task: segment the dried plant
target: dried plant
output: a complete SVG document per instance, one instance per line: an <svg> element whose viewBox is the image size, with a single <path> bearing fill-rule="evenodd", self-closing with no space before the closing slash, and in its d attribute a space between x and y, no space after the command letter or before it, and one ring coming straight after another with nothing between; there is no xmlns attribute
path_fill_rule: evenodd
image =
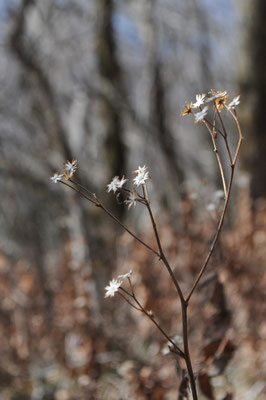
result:
<svg viewBox="0 0 266 400"><path fill-rule="evenodd" d="M223 189L224 204L210 248L207 253L205 260L200 268L187 295L182 288L170 265L163 249L159 233L151 206L148 191L148 182L150 178L148 168L144 165L133 172L135 176L132 181L132 188L126 188L125 184L129 181L124 176L120 179L117 175L107 186L107 191L116 194L117 200L121 192L126 198L123 202L128 205L129 209L139 203L146 207L152 226L157 245L157 248L152 247L121 222L116 216L109 211L99 199L96 194L89 191L73 178L75 172L77 168L77 160L66 162L63 173L56 173L51 178L54 183L59 182L73 190L95 206L99 208L122 227L130 235L160 260L168 272L175 287L181 308L182 316L182 346L168 335L156 318L151 310L147 310L141 303L136 294L131 277L132 271L111 280L106 288L105 297L113 297L117 292L129 305L143 314L155 325L167 341L169 350L174 356L184 360L186 367L179 389L179 399L188 398L190 389L193 400L198 399L196 382L197 378L194 373L190 353L188 331L188 310L193 294L197 288L206 270L218 240L228 207L236 165L243 138L235 106L239 105L239 96L235 97L227 106L228 92L211 90L209 98L204 94L196 96L196 102L187 102L181 116L193 115L196 123L200 122L204 124L210 135L212 144L218 163ZM222 113L227 110L235 122L238 133L238 140L235 150L230 144ZM222 138L227 156L227 162L222 162L217 142L218 137ZM206 392L211 392L208 381L204 384L205 374L200 374L200 387L206 386ZM229 167L230 171L229 178L227 182L225 170ZM219 353L223 350L221 346L225 347L229 343L223 342L219 347ZM207 104L211 104L212 111ZM211 110L212 116L208 117ZM124 288L127 281L128 286Z"/></svg>

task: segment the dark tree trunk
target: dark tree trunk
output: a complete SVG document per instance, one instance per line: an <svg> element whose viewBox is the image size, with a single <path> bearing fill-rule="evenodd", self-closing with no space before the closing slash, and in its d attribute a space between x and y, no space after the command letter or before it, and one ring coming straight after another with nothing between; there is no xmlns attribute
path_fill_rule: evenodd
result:
<svg viewBox="0 0 266 400"><path fill-rule="evenodd" d="M265 62L266 58L266 23L266 2L263 0L255 0L251 2L249 11L251 12L250 21L249 36L247 40L247 66L246 75L242 82L242 88L243 98L247 99L248 106L247 127L245 136L246 140L246 161L251 173L251 195L254 200L261 198L266 198L266 115L265 110L266 88L266 66Z"/></svg>
<svg viewBox="0 0 266 400"><path fill-rule="evenodd" d="M157 135L157 139L159 143L160 147L165 159L166 164L171 174L174 179L175 184L180 187L184 181L184 175L183 170L180 164L171 132L170 133L170 128L167 122L167 109L166 100L165 85L163 81L162 73L160 63L156 62L154 66L153 82L152 105L152 116L151 116L153 125L156 127ZM179 192L183 198L185 194L179 191Z"/></svg>
<svg viewBox="0 0 266 400"><path fill-rule="evenodd" d="M97 0L98 12L98 31L97 54L99 73L101 77L107 84L111 86L114 92L121 96L124 90L122 86L121 71L118 60L115 36L112 23L114 10L114 5L112 0ZM110 171L109 180L116 176L122 176L125 172L126 162L125 147L123 141L123 123L122 110L118 103L109 98L104 93L101 97L102 113L102 118L105 124L106 135L105 146L105 152L106 162ZM117 210L121 218L123 213L123 207L119 206Z"/></svg>

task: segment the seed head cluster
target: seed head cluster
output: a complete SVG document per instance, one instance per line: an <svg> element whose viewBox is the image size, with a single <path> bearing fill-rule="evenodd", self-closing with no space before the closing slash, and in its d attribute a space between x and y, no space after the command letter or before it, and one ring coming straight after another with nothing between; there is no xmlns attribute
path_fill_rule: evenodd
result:
<svg viewBox="0 0 266 400"><path fill-rule="evenodd" d="M78 164L77 160L73 160L72 162L68 161L64 164L64 168L62 173L60 173L56 172L50 179L55 183L57 183L63 180L64 179L68 180L72 178L72 177L76 171L78 166Z"/></svg>
<svg viewBox="0 0 266 400"><path fill-rule="evenodd" d="M108 297L114 297L115 293L118 292L118 291L121 286L123 282L123 280L128 279L130 282L130 279L132 275L132 270L130 270L130 271L122 275L119 275L118 278L113 278L105 288L105 298Z"/></svg>
<svg viewBox="0 0 266 400"><path fill-rule="evenodd" d="M136 206L137 202L141 201L141 195L137 192L136 188L140 186L146 186L146 181L150 179L150 174L149 176L148 168L144 165L143 167L139 166L137 170L133 171L136 176L132 180L133 187L132 190L126 189L122 186L128 181L124 176L120 179L117 175L112 180L107 186L107 192L123 192L127 197L124 203L128 205L129 210L132 206Z"/></svg>
<svg viewBox="0 0 266 400"><path fill-rule="evenodd" d="M209 107L205 105L204 109L202 106L207 103L213 103L213 107L216 112L221 112L225 106L229 110L235 110L236 106L240 104L239 96L236 97L227 105L228 96L226 91L217 91L212 88L209 92L210 97L206 97L206 94L196 94L196 102L186 102L185 106L180 115L181 117L186 116L193 113L195 123L201 122L199 121L204 121L208 113ZM197 108L201 109L197 113L193 110Z"/></svg>

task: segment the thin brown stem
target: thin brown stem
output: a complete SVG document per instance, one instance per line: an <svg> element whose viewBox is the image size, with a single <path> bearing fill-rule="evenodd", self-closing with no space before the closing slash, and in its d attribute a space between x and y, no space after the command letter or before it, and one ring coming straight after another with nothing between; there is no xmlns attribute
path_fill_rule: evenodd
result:
<svg viewBox="0 0 266 400"><path fill-rule="evenodd" d="M168 342L172 344L172 345L177 351L178 355L184 358L184 354L183 352L176 344L167 334L161 327L154 318L149 312L145 310L145 309L137 299L134 293L132 296L137 304L141 310L154 324L167 340Z"/></svg>
<svg viewBox="0 0 266 400"><path fill-rule="evenodd" d="M78 189L69 184L68 183L61 180L59 182L66 186L70 188L79 194L84 198L90 202L97 206L97 205L96 201L87 196Z"/></svg>
<svg viewBox="0 0 266 400"><path fill-rule="evenodd" d="M158 257L160 258L160 254L154 249L137 236L130 230L116 217L107 209L105 207L102 203L100 203L98 199L95 196L95 199L91 199L91 198L87 196L82 192L80 190L65 182L60 180L59 182L67 186L78 193L87 200L94 204L95 206L100 208L108 215L114 220L125 230L140 243L151 251Z"/></svg>
<svg viewBox="0 0 266 400"><path fill-rule="evenodd" d="M205 117L203 121L208 124L211 128L214 128L214 125ZM215 125L215 129L217 133L219 133L224 139L224 135L222 131L216 126Z"/></svg>
<svg viewBox="0 0 266 400"><path fill-rule="evenodd" d="M233 117L236 123L238 131L239 137L238 143L237 146L234 157L233 161L233 165L235 165L238 157L241 145L243 140L243 136L241 128L237 117L236 110L233 111L235 112L230 111L232 110L228 108L228 109Z"/></svg>
<svg viewBox="0 0 266 400"><path fill-rule="evenodd" d="M97 206L100 208L107 214L115 221L125 230L140 243L155 254L156 256L160 258L160 254L154 249L137 236L131 231L116 217L107 209L104 207L102 203L99 203Z"/></svg>
<svg viewBox="0 0 266 400"><path fill-rule="evenodd" d="M156 224L153 215L150 205L148 201L146 201L146 205L149 213L153 228L159 250L162 260L169 273L178 293L181 305L182 313L182 327L183 331L184 353L184 358L186 363L190 384L193 397L193 400L198 400L197 393L195 379L193 371L189 349L188 338L188 331L187 310L188 304L184 298L184 295L170 266L167 259L164 254L158 232Z"/></svg>
<svg viewBox="0 0 266 400"><path fill-rule="evenodd" d="M118 294L132 307L138 311L142 312L142 311L141 309L137 307L128 300L122 293L118 291Z"/></svg>
<svg viewBox="0 0 266 400"><path fill-rule="evenodd" d="M134 291L132 283L130 277L128 277L129 284L133 295Z"/></svg>
<svg viewBox="0 0 266 400"><path fill-rule="evenodd" d="M147 311L145 309L137 299L135 295L134 290L132 285L131 283L131 287L132 293L130 293L125 289L122 287L118 288L120 289L130 297L137 303L138 307L134 306L121 292L117 292L126 300L126 302L130 305L135 309L145 314L156 326L165 337L172 345L176 350L178 355L179 355L184 358L184 354L182 351L176 344L167 334L156 321L152 315Z"/></svg>
<svg viewBox="0 0 266 400"><path fill-rule="evenodd" d="M233 163L231 152L228 141L227 137L224 138L227 151L231 166Z"/></svg>
<svg viewBox="0 0 266 400"><path fill-rule="evenodd" d="M220 122L221 123L224 135L224 139L226 147L230 162L231 165L232 163L232 157L230 148L228 143L227 136L227 132L223 121L219 111L215 103L215 108L217 112Z"/></svg>
<svg viewBox="0 0 266 400"><path fill-rule="evenodd" d="M70 182L76 185L81 188L81 189L85 191L94 197L95 195L94 193L90 191L85 187L76 181L75 181L71 179L69 179Z"/></svg>
<svg viewBox="0 0 266 400"><path fill-rule="evenodd" d="M179 355L184 358L184 354L182 351L175 343L160 326L155 320L153 316L146 311L139 301L138 301L134 292L134 289L130 278L128 278L130 284L131 292L130 294L126 289L122 287L118 288L120 289L130 297L132 297L139 307L140 308L138 308L131 303L126 297L119 292L120 295L131 305L136 309L144 313L157 327L166 338L172 345L176 350L178 355Z"/></svg>
<svg viewBox="0 0 266 400"><path fill-rule="evenodd" d="M215 102L214 101L214 106L215 110L218 115L218 117L220 121L222 127L223 133L226 138L227 135L227 131L226 131L224 123L221 116L218 108Z"/></svg>
<svg viewBox="0 0 266 400"><path fill-rule="evenodd" d="M193 285L187 297L186 298L186 302L188 303L201 278L207 267L210 259L212 255L219 237L223 224L225 216L228 206L232 185L234 173L234 165L231 165L231 171L227 194L222 213L219 222L211 247L203 265L200 270L199 274L195 280Z"/></svg>
<svg viewBox="0 0 266 400"><path fill-rule="evenodd" d="M144 197L148 203L149 201L149 199L148 188L145 182L144 186L144 190L143 188L144 192Z"/></svg>
<svg viewBox="0 0 266 400"><path fill-rule="evenodd" d="M150 205L148 201L146 201L146 205L149 213L153 228L158 247L159 249L160 257L164 264L175 286L179 296L181 302L184 301L184 297L181 289L173 272L172 268L171 268L167 259L164 254L159 236L156 224L153 215Z"/></svg>
<svg viewBox="0 0 266 400"><path fill-rule="evenodd" d="M189 377L190 385L193 398L193 400L197 400L198 399L195 379L190 356L188 338L188 322L187 313L188 303L186 300L182 305L182 318L183 338L184 350L186 366L187 366L187 370Z"/></svg>
<svg viewBox="0 0 266 400"><path fill-rule="evenodd" d="M237 148L235 154L233 162L233 165L235 165L239 154L240 149L243 139L241 136L238 142Z"/></svg>
<svg viewBox="0 0 266 400"><path fill-rule="evenodd" d="M188 303L208 265L210 259L212 255L219 237L223 224L229 201L232 187L235 166L237 161L240 149L242 143L243 137L240 125L237 117L236 112L233 113L229 108L229 110L235 121L238 129L239 137L237 147L235 152L234 159L232 159L231 153L227 139L227 134L224 139L226 144L231 165L230 164L231 170L230 177L225 201L224 206L219 222L212 244L208 254L202 267L192 286L192 287L186 299L187 304ZM220 119L223 127L224 127L221 116ZM225 134L227 132L224 130ZM218 114L220 116L219 111Z"/></svg>
<svg viewBox="0 0 266 400"><path fill-rule="evenodd" d="M130 297L134 298L133 297L134 292L132 290L132 293L130 293L125 289L121 286L118 288L120 289Z"/></svg>
<svg viewBox="0 0 266 400"><path fill-rule="evenodd" d="M227 190L226 185L224 172L220 157L216 144L215 138L214 136L214 132L211 131L211 130L205 121L204 122L204 123L210 134L212 141L218 164L220 171L222 181L223 185L223 189L226 197L227 193ZM216 127L217 126L213 125L213 129L216 129Z"/></svg>

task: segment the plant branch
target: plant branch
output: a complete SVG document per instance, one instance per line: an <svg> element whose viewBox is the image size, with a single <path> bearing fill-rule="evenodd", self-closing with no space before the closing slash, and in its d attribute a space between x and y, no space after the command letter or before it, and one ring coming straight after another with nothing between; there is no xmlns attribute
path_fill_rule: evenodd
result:
<svg viewBox="0 0 266 400"><path fill-rule="evenodd" d="M157 243L159 249L160 257L164 264L175 286L182 304L183 300L184 302L184 298L183 293L179 285L171 267L170 266L164 253L162 247L157 228L153 215L150 205L149 200L148 202L147 198L145 203L149 213L153 228L153 229Z"/></svg>
<svg viewBox="0 0 266 400"><path fill-rule="evenodd" d="M216 127L213 123L213 133L211 130L205 120L203 121L210 134L212 141L218 164L219 167L222 180L225 197L226 197L227 193L227 190L226 185L224 172L220 157L216 144L215 138L214 135L214 130L216 130Z"/></svg>
<svg viewBox="0 0 266 400"><path fill-rule="evenodd" d="M226 191L226 197L223 210L219 221L218 225L211 247L203 265L200 270L198 274L186 299L186 303L188 304L190 299L207 267L214 250L220 234L224 221L225 215L227 210L231 192L234 174L235 167L238 157L240 149L243 139L241 128L237 116L235 109L234 113L227 107L234 119L236 123L238 130L239 137L237 146L233 160L232 157L229 145L227 139L227 135L222 119L218 110L216 106L215 106L222 125L225 137L224 138L230 162L231 171L230 176L228 187Z"/></svg>
<svg viewBox="0 0 266 400"><path fill-rule="evenodd" d="M117 292L124 298L125 301L135 309L145 314L156 326L159 330L164 336L172 345L176 351L177 354L183 358L184 358L184 354L183 352L176 344L167 334L156 321L152 315L147 311L145 309L137 299L134 292L133 287L130 280L130 284L132 292L133 293L130 293L125 289L122 287L118 288L120 289L135 301L138 306L139 307L134 306L121 292Z"/></svg>
<svg viewBox="0 0 266 400"><path fill-rule="evenodd" d="M132 296L135 301L141 310L155 325L158 329L172 345L177 351L177 354L183 358L185 358L185 354L167 334L161 327L150 313L145 310L141 304L137 299L134 293Z"/></svg>
<svg viewBox="0 0 266 400"><path fill-rule="evenodd" d="M125 230L140 243L155 254L156 256L160 258L160 254L154 249L138 237L131 231L116 217L107 209L102 205L104 204L100 203L96 205L103 210L107 214L115 221Z"/></svg>
<svg viewBox="0 0 266 400"><path fill-rule="evenodd" d="M214 124L212 123L205 117L203 121L208 124L211 128L214 128ZM215 127L215 131L218 132L224 139L224 134L216 125Z"/></svg>
<svg viewBox="0 0 266 400"><path fill-rule="evenodd" d="M193 400L198 400L195 379L190 356L188 338L188 320L187 315L188 301L185 301L182 305L182 318L183 338L184 350L186 366L187 366L187 370L189 377Z"/></svg>
<svg viewBox="0 0 266 400"><path fill-rule="evenodd" d="M107 209L105 207L102 203L100 203L98 199L95 196L95 199L92 199L84 194L82 191L63 181L61 179L59 182L67 186L73 190L78 193L87 200L95 205L95 206L100 208L115 221L126 231L140 243L155 254L157 256L160 258L160 254L154 249L137 236L130 230L116 217Z"/></svg>
<svg viewBox="0 0 266 400"><path fill-rule="evenodd" d="M196 279L195 280L193 285L187 297L186 298L186 302L188 303L201 278L206 269L210 259L212 255L219 237L223 224L225 216L228 206L232 185L234 173L234 169L235 165L231 165L231 171L229 183L227 191L227 194L222 213L219 222L211 247L203 265Z"/></svg>
<svg viewBox="0 0 266 400"><path fill-rule="evenodd" d="M243 136L242 132L238 119L235 109L234 112L230 111L232 110L228 108L228 109L233 117L236 123L238 131L239 137L238 144L235 153L233 161L233 165L235 165L238 157L241 145L243 140Z"/></svg>
<svg viewBox="0 0 266 400"><path fill-rule="evenodd" d="M61 180L59 180L60 183L70 188L79 194L84 198L90 202L95 205L97 205L95 200L92 199L83 193L78 189L69 184L68 183Z"/></svg>
<svg viewBox="0 0 266 400"><path fill-rule="evenodd" d="M224 135L223 137L225 142L226 147L228 154L230 162L231 165L232 163L232 157L230 148L228 143L227 136L227 132L225 128L225 126L219 111L216 105L217 104L214 104L215 106L216 111L218 115L220 122L221 123Z"/></svg>
<svg viewBox="0 0 266 400"><path fill-rule="evenodd" d="M193 400L197 400L197 393L195 380L193 371L189 349L188 338L188 330L187 311L188 303L185 299L183 293L171 268L169 264L167 259L164 254L156 225L149 201L146 198L146 205L149 213L153 228L159 250L162 260L169 273L178 293L181 304L182 316L183 344L184 342L184 357L186 364L189 377L190 384L193 397Z"/></svg>
<svg viewBox="0 0 266 400"><path fill-rule="evenodd" d="M125 295L124 295L120 292L118 290L118 294L132 307L138 311L142 312L142 311L141 309L137 307L128 300Z"/></svg>

